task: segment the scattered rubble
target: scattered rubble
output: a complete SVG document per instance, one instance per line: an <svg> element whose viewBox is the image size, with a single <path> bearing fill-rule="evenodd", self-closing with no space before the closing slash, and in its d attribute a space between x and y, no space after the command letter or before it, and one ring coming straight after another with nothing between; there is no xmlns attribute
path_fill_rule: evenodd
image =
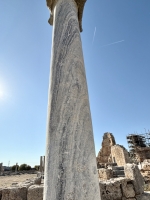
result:
<svg viewBox="0 0 150 200"><path fill-rule="evenodd" d="M100 150L96 159L97 161L98 173L98 177L100 181L100 184L102 200L114 200L112 199L121 200L131 199L134 200L150 200L150 194L145 194L143 190L150 191L150 158L149 160L150 148L148 147L137 147L141 150L139 154L136 150L136 158L140 158L143 162L141 163L136 160L131 158L129 152L121 145L116 144L115 139L112 133L104 133L102 144L102 148ZM130 136L130 141L133 137ZM142 159L147 158L146 161ZM134 140L138 138L134 138Z"/></svg>
<svg viewBox="0 0 150 200"><path fill-rule="evenodd" d="M150 200L150 194L144 193L144 181L136 164L127 164L124 166L125 172L125 177L115 178L113 178L109 180L100 180L100 183L99 181L101 196L102 200L134 200L132 199L139 200Z"/></svg>

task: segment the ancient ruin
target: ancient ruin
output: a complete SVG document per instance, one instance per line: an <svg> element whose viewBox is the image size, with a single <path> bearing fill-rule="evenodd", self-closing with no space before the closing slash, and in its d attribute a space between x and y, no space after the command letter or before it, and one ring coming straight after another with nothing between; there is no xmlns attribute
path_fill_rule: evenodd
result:
<svg viewBox="0 0 150 200"><path fill-rule="evenodd" d="M112 159L114 163L117 163L117 166L123 166L127 163L131 163L132 162L130 158L129 159L129 154L125 147L124 147L121 145L117 145L119 144L112 146L111 149L111 153Z"/></svg>
<svg viewBox="0 0 150 200"><path fill-rule="evenodd" d="M138 164L134 163L134 159L132 160L130 159L128 151L124 147L120 145L116 144L115 139L112 133L105 133L103 139L101 153L99 159L104 163L100 163L99 167L96 174L97 178L99 181L99 188L100 196L101 200L150 200L150 159L144 160L144 162ZM9 176L12 177L7 180L11 179L14 175L16 180L20 180L20 176L26 176L29 172L28 177L33 177L25 180L21 182L19 181L13 182L6 187L1 187L3 181L0 181L0 200L43 200L44 191L46 186L43 183L43 179L42 175L44 172L44 167L45 167L44 163L45 157L41 155L40 160L40 167L39 171L17 171L17 173L13 171L8 173L7 171L2 175L0 180L4 180L5 176ZM82 173L86 169L82 168L77 168L78 172L82 174ZM83 186L79 192L86 194L86 190ZM72 200L70 193L65 200ZM86 198L79 197L78 200L86 200ZM93 194L93 199L91 195L92 200L95 198ZM111 158L111 160L103 158ZM70 179L70 185L72 183ZM31 176L32 173L34 177ZM15 177L18 176L18 179Z"/></svg>
<svg viewBox="0 0 150 200"><path fill-rule="evenodd" d="M150 198L150 194L145 192L144 191L144 182L143 178L140 173L138 166L135 164L128 164L124 165L125 177L113 178L111 169L102 169L102 175L99 179L99 187L101 194L101 199L104 200L149 200ZM44 185L42 179L37 177L38 178L27 179L26 181L20 182L14 182L8 187L0 188L0 200L43 200ZM67 200L71 200L69 197ZM79 192L83 192L82 190Z"/></svg>
<svg viewBox="0 0 150 200"><path fill-rule="evenodd" d="M115 139L112 133L107 132L105 133L104 134L102 144L102 148L100 150L96 159L97 159L97 164L99 165L108 163L112 163L113 162L112 160L111 151L111 147L115 145L116 144Z"/></svg>
<svg viewBox="0 0 150 200"><path fill-rule="evenodd" d="M40 156L40 170L41 174L44 174L45 166L45 156Z"/></svg>
<svg viewBox="0 0 150 200"><path fill-rule="evenodd" d="M101 194L101 198L105 200L112 200L110 199L123 200L129 199L136 200L148 200L150 199L150 195L145 193L144 194L144 189L148 191L150 190L150 176L149 178L150 174L149 168L150 170L150 164L149 160L146 160L138 166L138 165L134 164L134 159L131 158L129 152L121 145L116 144L115 139L112 133L104 133L102 144L102 148L100 150L96 159L97 159L98 173L99 182L101 190L100 189Z"/></svg>
<svg viewBox="0 0 150 200"><path fill-rule="evenodd" d="M44 200L78 199L95 200L99 200L100 196L95 155L95 150L91 118L87 86L80 33L81 29L82 14L84 6L85 0L61 0L57 1L53 0L47 0L47 5L51 12L50 21L49 19L50 24L53 24L53 35L51 61L51 71L48 108L48 117L46 147L45 164L44 187Z"/></svg>
<svg viewBox="0 0 150 200"><path fill-rule="evenodd" d="M3 165L3 163L0 163L0 175L2 175L4 170Z"/></svg>

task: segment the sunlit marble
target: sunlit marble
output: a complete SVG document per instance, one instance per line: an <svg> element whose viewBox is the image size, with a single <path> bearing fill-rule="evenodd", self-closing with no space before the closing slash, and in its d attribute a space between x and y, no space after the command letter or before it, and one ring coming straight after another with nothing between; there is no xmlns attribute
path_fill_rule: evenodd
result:
<svg viewBox="0 0 150 200"><path fill-rule="evenodd" d="M78 17L78 10L75 1L71 0L59 0L54 8L53 39L51 61L51 69L48 112L48 118L46 146L46 158L44 188L44 200L100 200L100 194L98 182L98 177L96 165L96 160L94 143L91 118L88 95L85 71L83 57L79 26Z"/></svg>

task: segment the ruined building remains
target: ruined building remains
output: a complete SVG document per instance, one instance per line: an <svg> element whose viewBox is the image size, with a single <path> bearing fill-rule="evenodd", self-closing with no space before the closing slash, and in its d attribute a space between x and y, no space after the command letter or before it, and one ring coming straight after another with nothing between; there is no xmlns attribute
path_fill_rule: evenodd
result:
<svg viewBox="0 0 150 200"><path fill-rule="evenodd" d="M110 163L112 162L111 151L111 147L115 145L116 144L115 139L112 133L107 132L105 133L104 134L102 143L102 147L99 152L97 158L97 163Z"/></svg>
<svg viewBox="0 0 150 200"><path fill-rule="evenodd" d="M123 166L127 163L131 163L131 159L129 158L129 154L125 147L124 147L121 145L117 145L119 144L112 146L111 149L111 153L112 159L114 163L117 163L117 166Z"/></svg>
<svg viewBox="0 0 150 200"><path fill-rule="evenodd" d="M123 166L127 163L132 163L132 162L129 156L129 152L126 149L126 148L121 145L116 144L115 139L112 133L107 132L105 133L104 134L102 144L102 148L100 150L96 159L97 159L97 164L98 168L104 168L111 165L112 166L119 166L117 167Z"/></svg>

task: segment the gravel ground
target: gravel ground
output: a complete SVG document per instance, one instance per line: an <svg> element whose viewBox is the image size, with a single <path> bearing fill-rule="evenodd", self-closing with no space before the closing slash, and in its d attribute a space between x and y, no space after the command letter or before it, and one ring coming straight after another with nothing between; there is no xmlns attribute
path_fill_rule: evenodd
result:
<svg viewBox="0 0 150 200"><path fill-rule="evenodd" d="M0 176L0 188L8 187L12 185L12 183L17 183L24 182L29 179L33 180L32 179L37 177L37 175L35 174L21 174L23 175L18 175L4 176Z"/></svg>

